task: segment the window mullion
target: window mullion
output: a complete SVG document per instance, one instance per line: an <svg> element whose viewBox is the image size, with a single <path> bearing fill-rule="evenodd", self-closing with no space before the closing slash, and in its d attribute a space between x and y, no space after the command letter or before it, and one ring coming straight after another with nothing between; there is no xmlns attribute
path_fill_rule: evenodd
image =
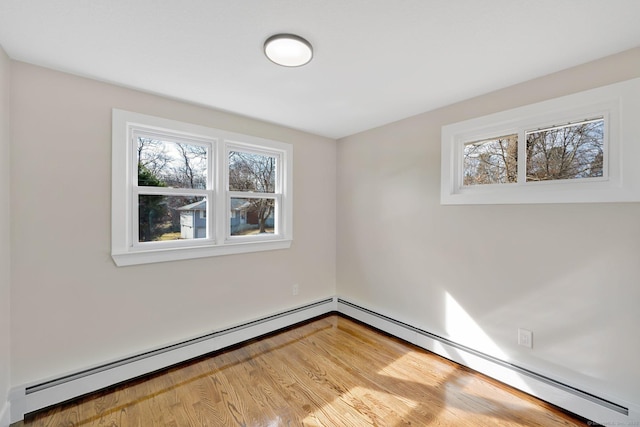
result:
<svg viewBox="0 0 640 427"><path fill-rule="evenodd" d="M229 211L226 193L228 186L228 155L226 149L226 144L220 140L215 148L215 179L213 183L215 191L214 200L213 198L215 214L211 224L214 228L215 232L215 241L217 245L224 245L226 234L226 225L228 221Z"/></svg>
<svg viewBox="0 0 640 427"><path fill-rule="evenodd" d="M522 128L518 132L518 149L517 172L517 185L521 185L526 184L527 165L526 150L526 133Z"/></svg>

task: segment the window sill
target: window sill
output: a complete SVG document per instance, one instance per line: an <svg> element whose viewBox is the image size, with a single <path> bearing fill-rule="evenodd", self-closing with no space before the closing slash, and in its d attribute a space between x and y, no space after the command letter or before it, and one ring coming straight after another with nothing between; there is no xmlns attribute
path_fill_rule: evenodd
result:
<svg viewBox="0 0 640 427"><path fill-rule="evenodd" d="M125 266L155 263L207 257L257 252L290 248L292 241L290 238L283 240L257 241L210 246L159 249L136 251L115 251L111 254L114 261L117 266Z"/></svg>

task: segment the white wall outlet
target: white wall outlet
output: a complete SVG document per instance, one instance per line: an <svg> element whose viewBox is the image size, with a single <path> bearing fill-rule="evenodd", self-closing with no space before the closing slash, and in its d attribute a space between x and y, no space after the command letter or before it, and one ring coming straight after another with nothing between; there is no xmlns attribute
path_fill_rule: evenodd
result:
<svg viewBox="0 0 640 427"><path fill-rule="evenodd" d="M296 296L297 295L299 294L299 286L298 284L294 284L292 287L292 295Z"/></svg>
<svg viewBox="0 0 640 427"><path fill-rule="evenodd" d="M528 330L519 328L518 331L518 344L526 347L531 348L533 347L533 332Z"/></svg>

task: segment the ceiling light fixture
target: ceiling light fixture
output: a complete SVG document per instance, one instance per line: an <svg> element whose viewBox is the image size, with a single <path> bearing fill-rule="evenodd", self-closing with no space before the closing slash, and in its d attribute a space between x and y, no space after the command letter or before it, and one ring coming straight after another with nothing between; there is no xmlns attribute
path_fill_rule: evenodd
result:
<svg viewBox="0 0 640 427"><path fill-rule="evenodd" d="M313 52L311 44L303 38L292 34L277 34L270 37L265 41L264 48L265 54L269 60L279 65L289 67L298 67L306 64L313 58Z"/></svg>

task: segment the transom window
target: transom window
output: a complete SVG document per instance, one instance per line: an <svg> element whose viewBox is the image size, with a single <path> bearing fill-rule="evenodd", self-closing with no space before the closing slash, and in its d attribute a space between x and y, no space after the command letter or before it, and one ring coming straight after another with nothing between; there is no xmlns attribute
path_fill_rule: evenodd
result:
<svg viewBox="0 0 640 427"><path fill-rule="evenodd" d="M292 148L289 144L118 110L113 110L112 256L117 265L125 265L288 248L292 238Z"/></svg>
<svg viewBox="0 0 640 427"><path fill-rule="evenodd" d="M533 182L606 177L605 168L605 117L590 119L559 125L548 126L533 130L525 130L521 139L517 133L464 143L463 164L463 186L515 183L519 182L518 172L519 160L519 140L524 151L522 166L525 170L523 176L527 182Z"/></svg>
<svg viewBox="0 0 640 427"><path fill-rule="evenodd" d="M494 114L444 126L442 132L441 204L573 203L578 202L615 202L640 200L640 175L634 160L640 151L632 136L636 131L634 127L640 108L636 101L640 95L640 78L623 82Z"/></svg>

